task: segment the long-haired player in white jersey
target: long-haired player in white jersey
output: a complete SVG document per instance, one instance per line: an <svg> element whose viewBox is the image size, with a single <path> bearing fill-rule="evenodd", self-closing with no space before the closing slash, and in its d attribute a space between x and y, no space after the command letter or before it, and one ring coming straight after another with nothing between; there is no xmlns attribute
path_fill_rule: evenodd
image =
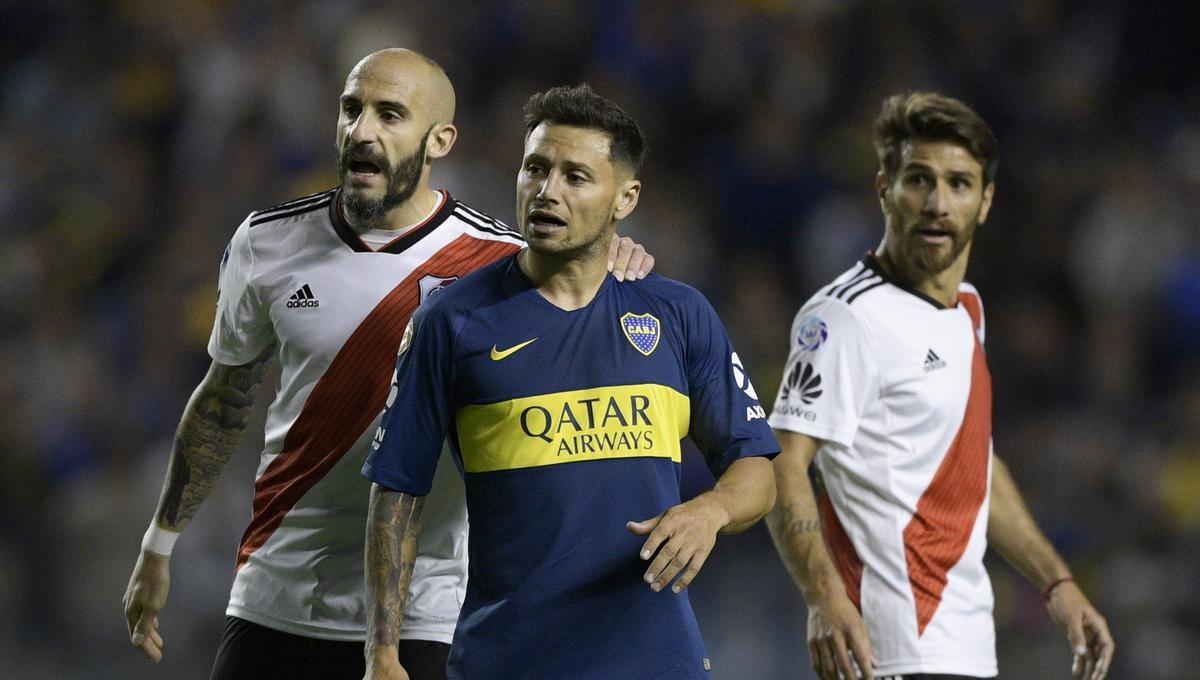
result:
<svg viewBox="0 0 1200 680"><path fill-rule="evenodd" d="M351 70L341 97L337 133L340 187L250 214L236 231L221 263L218 309L208 348L214 362L186 407L177 432L162 493L123 600L132 643L154 662L162 659L163 645L157 618L167 599L171 548L210 491L237 446L268 361L278 356L280 383L268 413L251 519L238 550L225 630L212 673L213 680L256 679L358 680L364 673L363 527L370 485L359 472L384 405L398 347L411 314L423 300L473 270L519 249L524 244L513 229L428 186L431 163L449 153L456 138L454 89L440 66L412 50L388 49L367 56ZM441 527L419 545L401 631L390 641L414 680L444 678L446 657L466 585L466 530L462 483L452 465L439 470L425 520ZM629 239L614 239L609 253L615 272L644 275L654 261Z"/></svg>
<svg viewBox="0 0 1200 680"><path fill-rule="evenodd" d="M991 383L983 351L984 321L979 294L964 278L975 230L986 219L995 190L996 142L986 123L962 102L932 93L908 93L887 99L874 127L880 166L875 185L886 224L880 248L813 296L796 315L784 379L770 418L783 450L775 460L779 503L767 521L777 547L802 592L808 608L808 643L813 667L821 678L951 678L996 676L992 591L982 558L989 543L1042 591L1052 618L1065 629L1074 656L1073 675L1098 680L1108 672L1114 647L1107 625L1071 578L1070 570L1036 525L1003 462L992 452ZM808 467L815 460L822 493L815 495Z"/></svg>

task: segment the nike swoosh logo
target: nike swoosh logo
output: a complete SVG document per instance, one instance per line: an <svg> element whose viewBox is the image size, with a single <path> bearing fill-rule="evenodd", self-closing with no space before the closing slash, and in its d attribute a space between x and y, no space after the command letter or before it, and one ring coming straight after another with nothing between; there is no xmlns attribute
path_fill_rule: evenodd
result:
<svg viewBox="0 0 1200 680"><path fill-rule="evenodd" d="M498 361L503 359L534 342L538 339L534 338L504 350L498 350L494 344L492 348L491 347L490 356L493 361Z"/></svg>

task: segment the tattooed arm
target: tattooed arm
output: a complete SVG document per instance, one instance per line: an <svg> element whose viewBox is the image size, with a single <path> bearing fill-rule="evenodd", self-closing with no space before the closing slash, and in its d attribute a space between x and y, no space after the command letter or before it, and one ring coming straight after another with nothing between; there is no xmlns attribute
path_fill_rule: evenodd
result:
<svg viewBox="0 0 1200 680"><path fill-rule="evenodd" d="M240 366L228 366L214 362L186 406L176 433L168 466L168 472L153 521L162 529L178 532L186 527L228 463L247 425L247 418L273 350L270 346L250 363ZM162 659L162 639L158 632L157 614L165 604L169 588L169 558L144 550L139 555L123 599L124 609L132 643L155 663Z"/></svg>
<svg viewBox="0 0 1200 680"><path fill-rule="evenodd" d="M420 532L424 498L390 490L378 484L372 484L366 532L365 565L365 591L368 619L365 653L368 680L407 680L408 676L399 663L397 642L404 615L404 606L417 555L417 539Z"/></svg>
<svg viewBox="0 0 1200 680"><path fill-rule="evenodd" d="M824 541L816 502L808 471L821 442L811 437L787 431L774 430L781 445L781 452L774 461L777 490L777 504L767 517L767 527L784 562L800 589L808 610L807 638L812 666L821 680L837 680L840 670L843 678L861 677L852 668L850 656L854 658L865 680L873 680L873 653L865 625L857 608L849 598Z"/></svg>

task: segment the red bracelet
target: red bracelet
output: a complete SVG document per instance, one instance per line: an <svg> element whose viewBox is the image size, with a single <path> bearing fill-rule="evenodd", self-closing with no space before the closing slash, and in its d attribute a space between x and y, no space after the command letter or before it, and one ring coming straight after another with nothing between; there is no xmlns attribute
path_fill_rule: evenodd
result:
<svg viewBox="0 0 1200 680"><path fill-rule="evenodd" d="M1058 586L1066 582L1073 582L1074 580L1072 576L1067 576L1055 580L1042 589L1042 596L1045 601L1049 602L1053 592Z"/></svg>

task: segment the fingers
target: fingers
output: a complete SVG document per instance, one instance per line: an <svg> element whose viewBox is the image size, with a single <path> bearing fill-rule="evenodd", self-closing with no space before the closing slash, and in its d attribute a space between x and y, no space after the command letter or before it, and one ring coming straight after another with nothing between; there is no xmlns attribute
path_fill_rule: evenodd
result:
<svg viewBox="0 0 1200 680"><path fill-rule="evenodd" d="M1088 657L1087 650L1087 641L1083 630L1082 621L1077 617L1072 617L1067 620L1065 625L1067 636L1073 652L1072 675L1077 678L1088 678L1091 671L1091 661Z"/></svg>
<svg viewBox="0 0 1200 680"><path fill-rule="evenodd" d="M848 640L849 647L861 675L862 680L874 680L874 669L875 663L872 646L865 630L859 630L849 635ZM854 675L846 676L852 678L859 677Z"/></svg>
<svg viewBox="0 0 1200 680"><path fill-rule="evenodd" d="M630 532L636 535L647 535L654 529L661 517L661 516L641 521L633 521L627 522L626 527Z"/></svg>
<svg viewBox="0 0 1200 680"><path fill-rule="evenodd" d="M1095 612L1089 612L1085 617L1085 623L1090 633L1089 653L1093 662L1091 675L1087 676L1088 680L1103 680L1107 675L1115 649L1115 644L1112 638L1105 619Z"/></svg>
<svg viewBox="0 0 1200 680"><path fill-rule="evenodd" d="M646 560L658 550L660 546L669 536L668 532L661 526L662 514L653 518L638 522L632 521L627 523L627 529L637 535L649 535L639 552L641 559Z"/></svg>
<svg viewBox="0 0 1200 680"><path fill-rule="evenodd" d="M653 591L658 592L668 583L686 566L688 561L687 557L680 554L668 543L658 553L644 575L644 579L650 586Z"/></svg>
<svg viewBox="0 0 1200 680"><path fill-rule="evenodd" d="M131 643L153 662L157 663L161 660L163 652L163 641L157 630L157 617L149 614L143 614L136 623L131 637Z"/></svg>
<svg viewBox="0 0 1200 680"><path fill-rule="evenodd" d="M673 592L678 593L687 587L699 573L711 552L712 542L698 541L693 532L684 529L678 533L666 525L674 526L678 530L678 522L664 522L665 513L654 518L638 522L627 522L627 529L636 535L648 535L639 553L640 559L647 560L653 559L644 575L644 579L654 592L659 592L674 580Z"/></svg>
<svg viewBox="0 0 1200 680"><path fill-rule="evenodd" d="M654 258L645 252L645 248L628 237L620 237L614 234L613 238L610 242L608 257L608 268L619 281L638 279L643 278L653 268Z"/></svg>
<svg viewBox="0 0 1200 680"><path fill-rule="evenodd" d="M708 553L697 551L687 563L687 567L671 589L675 594L683 591L694 579L699 573L707 559Z"/></svg>
<svg viewBox="0 0 1200 680"><path fill-rule="evenodd" d="M832 641L833 653L836 665L843 677L849 679L854 679L858 677L854 670L850 660L850 656L843 640L839 637Z"/></svg>
<svg viewBox="0 0 1200 680"><path fill-rule="evenodd" d="M669 541L660 551L646 572L644 578L654 592L658 592L674 580L673 592L678 593L688 586L703 567L709 553L703 547L678 549Z"/></svg>
<svg viewBox="0 0 1200 680"><path fill-rule="evenodd" d="M820 680L839 680L839 675L836 661L834 655L829 647L829 640L825 640L810 643L810 650L812 665Z"/></svg>

